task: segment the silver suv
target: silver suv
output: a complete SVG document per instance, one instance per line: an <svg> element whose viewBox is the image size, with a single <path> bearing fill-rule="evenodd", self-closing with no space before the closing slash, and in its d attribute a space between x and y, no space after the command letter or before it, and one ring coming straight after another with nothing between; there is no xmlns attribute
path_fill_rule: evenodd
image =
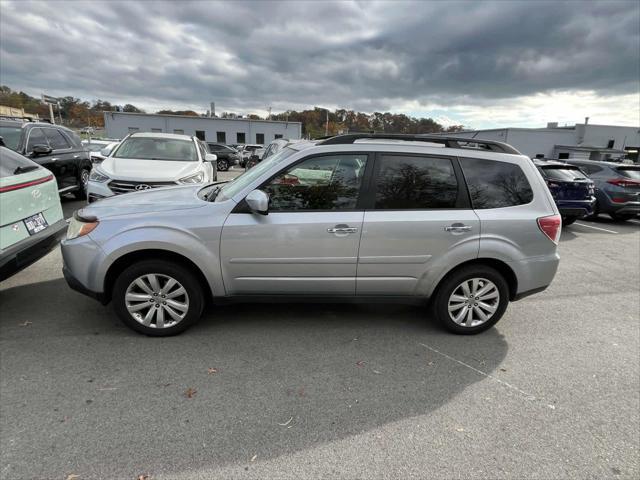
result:
<svg viewBox="0 0 640 480"><path fill-rule="evenodd" d="M199 186L169 187L102 200L75 213L62 248L65 278L70 286L105 303L112 301L119 316L128 326L144 334L160 336L180 333L199 318L206 303L291 298L328 301L409 301L429 306L433 316L454 333L471 334L488 329L502 317L509 302L547 288L555 275L559 260L557 251L561 222L555 203L533 162L508 145L496 142L433 136L355 134L290 145L231 182Z"/></svg>

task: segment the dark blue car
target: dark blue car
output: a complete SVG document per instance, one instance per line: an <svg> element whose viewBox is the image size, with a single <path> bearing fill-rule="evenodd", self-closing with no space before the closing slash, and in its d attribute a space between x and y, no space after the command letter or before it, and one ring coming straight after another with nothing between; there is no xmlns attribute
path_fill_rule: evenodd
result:
<svg viewBox="0 0 640 480"><path fill-rule="evenodd" d="M596 200L594 194L594 183L576 166L554 160L534 159L534 163L541 173L553 197L562 217L563 225L568 225L583 217L593 214Z"/></svg>

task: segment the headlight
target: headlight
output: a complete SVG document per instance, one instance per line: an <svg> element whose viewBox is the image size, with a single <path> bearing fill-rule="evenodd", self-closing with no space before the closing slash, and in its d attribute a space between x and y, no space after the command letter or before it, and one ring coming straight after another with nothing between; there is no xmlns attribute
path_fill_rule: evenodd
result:
<svg viewBox="0 0 640 480"><path fill-rule="evenodd" d="M86 235L92 231L98 226L99 222L96 220L92 222L87 222L79 220L74 216L71 220L68 226L67 234L66 238L69 240L77 238Z"/></svg>
<svg viewBox="0 0 640 480"><path fill-rule="evenodd" d="M204 173L202 172L198 172L198 173L185 177L179 180L180 183L187 184L196 184L201 183L204 179Z"/></svg>
<svg viewBox="0 0 640 480"><path fill-rule="evenodd" d="M103 183L109 180L108 176L102 173L97 169L93 168L90 173L90 180L93 181Z"/></svg>

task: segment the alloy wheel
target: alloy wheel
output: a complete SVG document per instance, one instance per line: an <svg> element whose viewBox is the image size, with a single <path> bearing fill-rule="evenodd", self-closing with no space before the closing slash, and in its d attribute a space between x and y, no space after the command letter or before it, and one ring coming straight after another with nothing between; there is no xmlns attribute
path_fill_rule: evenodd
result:
<svg viewBox="0 0 640 480"><path fill-rule="evenodd" d="M182 321L189 311L189 297L184 287L175 279L170 276L162 274L146 274L137 278L128 286L125 296L125 306L132 318L141 324L147 327L160 329L173 327Z"/></svg>
<svg viewBox="0 0 640 480"><path fill-rule="evenodd" d="M471 278L463 282L455 288L448 301L448 311L451 319L457 324L464 327L475 327L481 325L491 319L499 307L500 299L500 294L496 285L492 282L484 278Z"/></svg>

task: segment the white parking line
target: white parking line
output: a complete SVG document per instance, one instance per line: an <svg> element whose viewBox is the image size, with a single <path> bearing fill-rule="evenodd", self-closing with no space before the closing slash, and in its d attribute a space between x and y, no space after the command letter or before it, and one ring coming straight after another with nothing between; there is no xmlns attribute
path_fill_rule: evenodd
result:
<svg viewBox="0 0 640 480"><path fill-rule="evenodd" d="M620 233L615 231L614 231L598 227L593 227L595 226L588 225L581 223L576 222L573 224L602 231L614 234Z"/></svg>

